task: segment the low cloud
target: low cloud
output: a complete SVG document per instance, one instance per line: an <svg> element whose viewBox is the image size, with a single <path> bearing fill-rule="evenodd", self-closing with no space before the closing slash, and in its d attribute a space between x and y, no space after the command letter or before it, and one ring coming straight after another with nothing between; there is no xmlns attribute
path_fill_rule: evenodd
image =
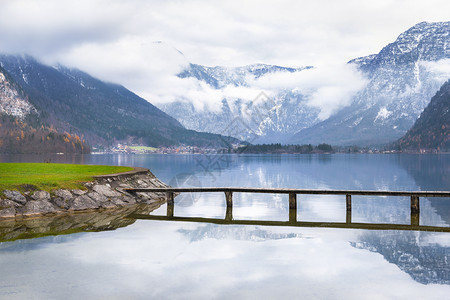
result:
<svg viewBox="0 0 450 300"><path fill-rule="evenodd" d="M424 67L428 71L433 73L435 78L437 78L438 81L442 82L446 81L450 79L450 59L442 59L438 61L421 61L419 62L420 66Z"/></svg>
<svg viewBox="0 0 450 300"><path fill-rule="evenodd" d="M161 104L176 101L191 101L196 109L216 111L220 109L222 98L250 101L263 90L273 98L279 90L294 90L305 95L309 105L320 109L319 118L325 119L341 108L349 104L353 95L365 85L366 81L351 65L329 65L377 52L388 43L394 41L398 34L421 21L447 21L448 1L435 0L433 5L423 1L332 1L246 1L201 1L87 0L71 1L49 0L36 1L26 0L2 0L0 15L0 52L15 53L28 53L47 63L54 64L58 62L81 69L103 80L120 83L154 104ZM228 86L219 90L192 78L179 78L175 75L189 64L187 59L170 45L174 45L185 52L190 61L204 65L217 65L236 66L260 62L290 66L295 65L314 65L320 67L295 73L281 72L267 75L257 79L248 78L248 87ZM448 78L448 63L442 64L424 63L428 67ZM402 14L406 2L408 6L408 14ZM154 44L155 40L164 40L167 44ZM382 17L385 22L375 22Z"/></svg>
<svg viewBox="0 0 450 300"><path fill-rule="evenodd" d="M320 112L318 117L323 120L327 118L340 109L350 104L354 95L366 86L368 81L353 65L341 65L327 66L304 70L299 72L282 72L270 73L256 79L248 76L245 86L228 85L221 89L215 89L204 82L193 78L179 78L172 74L165 74L166 77L159 76L158 87L152 85L154 89L148 93L143 91L142 95L156 104L162 104L179 101L192 103L197 111L206 110L216 112L222 108L222 100L225 99L232 104L238 100L247 103L252 101L263 91L270 97L276 97L281 91L293 91L306 97L308 106L319 108Z"/></svg>
<svg viewBox="0 0 450 300"><path fill-rule="evenodd" d="M353 65L343 64L306 69L298 72L280 72L270 73L255 79L252 75L247 76L245 86L228 85L221 89L215 89L204 82L193 78L179 78L172 75L165 78L173 84L170 89L160 89L160 93L149 95L150 99L159 104L178 101L191 102L198 111L208 110L214 112L220 111L223 98L232 104L238 100L247 103L251 102L263 91L270 97L276 97L281 91L292 91L303 95L307 100L307 105L320 109L319 117L323 121L340 109L350 104L356 93L365 87L368 81ZM161 86L168 86L167 82L163 84L164 79L160 77Z"/></svg>
<svg viewBox="0 0 450 300"><path fill-rule="evenodd" d="M273 94L281 90L293 90L307 97L307 102L309 106L318 108L320 109L319 118L323 120L327 118L340 109L350 104L353 96L359 91L365 87L368 81L357 69L354 65L346 64L339 64L335 65L330 65L309 69L294 73L286 72L282 72L272 73L254 80L251 85L259 88Z"/></svg>
<svg viewBox="0 0 450 300"><path fill-rule="evenodd" d="M229 85L219 90L214 90L208 85L189 77L189 85L185 79L179 81L180 85L178 90L188 89L181 94L184 101L193 102L195 107L201 110L208 109L212 111L216 111L220 109L222 99L226 99L232 103L239 99L245 103L254 100L262 90L270 97L275 97L282 91L293 91L301 94L307 98L307 105L321 109L318 118L324 120L340 109L350 104L354 95L359 91L365 87L368 81L353 65L344 64L307 69L299 72L282 72L270 73L256 79L250 76L247 77L246 86L239 86ZM168 97L159 98L157 102L166 101L170 102L179 100L180 95L172 95Z"/></svg>
<svg viewBox="0 0 450 300"><path fill-rule="evenodd" d="M218 90L204 82L192 77L182 78L176 76L189 66L190 59L186 58L184 54L168 43L162 42L144 41L139 37L128 36L109 43L87 43L75 48L71 51L57 57L58 61L66 65L74 66L104 80L121 84L155 105L162 105L178 101L192 103L197 111L205 111L218 112L222 107L222 100L226 99L231 103L239 100L245 103L252 101L263 91L270 97L275 97L282 91L293 91L304 95L307 100L307 105L320 109L319 119L325 119L344 106L349 105L352 98L368 82L354 66L347 64L327 65L295 72L280 72L270 73L255 79L250 73L245 79L245 85L241 86L229 85ZM84 57L81 62L73 57Z"/></svg>

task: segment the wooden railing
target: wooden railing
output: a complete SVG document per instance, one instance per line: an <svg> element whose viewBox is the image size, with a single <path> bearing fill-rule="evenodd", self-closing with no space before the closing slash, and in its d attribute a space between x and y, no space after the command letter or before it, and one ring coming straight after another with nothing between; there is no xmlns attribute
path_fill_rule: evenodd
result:
<svg viewBox="0 0 450 300"><path fill-rule="evenodd" d="M399 225L398 229L406 230L405 226L409 226L409 230L418 230L443 231L450 232L450 228L446 227L440 227L420 226L420 197L445 197L450 198L450 191L374 191L352 190L320 190L298 189L276 188L254 188L232 187L180 188L169 188L144 188L124 189L130 193L135 193L142 192L149 193L162 192L167 194L167 218L173 219L180 219L187 221L195 219L197 223L202 219L208 220L208 222L215 223L222 221L231 222L235 224L254 223L254 221L239 221L233 220L232 214L233 200L233 193L258 193L285 194L289 194L289 222L282 223L292 226L305 226L313 224L322 224L321 227L326 226L323 224L333 224L333 227L343 228L341 227L356 228L350 225L357 225L364 229L368 226L374 229L381 229L379 225ZM351 213L352 211L352 196L397 196L410 197L411 225L394 224L352 223ZM346 223L305 222L297 222L297 195L345 195L346 199ZM186 218L174 217L174 198L176 194L186 192L192 193L205 192L221 192L225 194L225 199L227 208L225 220L199 218ZM137 216L144 219L162 219L161 216ZM260 221L272 225L281 226L281 223L277 221ZM217 222L211 220L218 220Z"/></svg>

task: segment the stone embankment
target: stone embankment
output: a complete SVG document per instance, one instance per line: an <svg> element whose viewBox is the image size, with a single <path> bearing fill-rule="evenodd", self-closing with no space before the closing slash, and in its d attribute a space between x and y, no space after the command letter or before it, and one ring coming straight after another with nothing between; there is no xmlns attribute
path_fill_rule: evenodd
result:
<svg viewBox="0 0 450 300"><path fill-rule="evenodd" d="M0 193L0 219L9 218L17 218L42 215L94 210L119 208L139 204L154 204L158 202L163 202L167 199L165 193L137 193L133 195L123 190L127 188L148 187L167 187L167 185L154 176L148 169L142 168L136 168L132 171L124 173L98 176L94 177L94 181L90 182L84 183L85 189L81 190L70 190L60 189L49 192L45 191L33 190L33 186L25 187L28 191L21 193L17 191L5 190Z"/></svg>

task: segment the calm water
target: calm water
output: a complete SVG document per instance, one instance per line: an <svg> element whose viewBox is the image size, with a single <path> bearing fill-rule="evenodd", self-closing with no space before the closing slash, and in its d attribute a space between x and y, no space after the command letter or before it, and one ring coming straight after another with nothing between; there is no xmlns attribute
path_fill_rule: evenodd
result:
<svg viewBox="0 0 450 300"><path fill-rule="evenodd" d="M0 243L0 299L150 299L212 299L234 298L259 299L301 298L306 299L446 299L450 293L450 233L438 233L389 230L385 231L350 229L248 226L142 220L122 222L106 218L108 224L121 224L118 229L99 232L85 232ZM232 186L322 189L417 190L450 190L450 155L210 155L89 155L72 157L60 156L0 156L0 161L43 161L138 166L147 167L162 180L174 186ZM405 197L353 197L352 222L410 224L409 199ZM288 201L286 195L234 194L233 219L288 221ZM345 196L299 196L297 220L303 221L345 222ZM175 216L225 218L225 203L223 194L184 194L175 198ZM450 199L421 198L420 225L449 227L450 222ZM164 205L151 214L164 215L167 209ZM14 231L43 224L19 225Z"/></svg>

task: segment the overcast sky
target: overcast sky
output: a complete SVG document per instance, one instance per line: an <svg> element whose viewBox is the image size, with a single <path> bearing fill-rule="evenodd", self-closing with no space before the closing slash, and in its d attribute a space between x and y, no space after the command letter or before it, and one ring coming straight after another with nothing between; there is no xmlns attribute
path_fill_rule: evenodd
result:
<svg viewBox="0 0 450 300"><path fill-rule="evenodd" d="M305 1L301 0L245 1L158 1L136 0L0 0L0 52L30 54L49 64L59 63L81 69L101 79L122 84L151 101L162 102L177 98L163 95L169 86L176 85L180 93L192 92L193 82L181 82L169 76L175 74L188 62L209 65L237 66L255 63L264 63L288 66L326 66L342 64L356 57L377 53L387 44L394 41L399 34L421 21L449 21L450 0L323 0ZM181 51L184 55L179 54L175 49Z"/></svg>

